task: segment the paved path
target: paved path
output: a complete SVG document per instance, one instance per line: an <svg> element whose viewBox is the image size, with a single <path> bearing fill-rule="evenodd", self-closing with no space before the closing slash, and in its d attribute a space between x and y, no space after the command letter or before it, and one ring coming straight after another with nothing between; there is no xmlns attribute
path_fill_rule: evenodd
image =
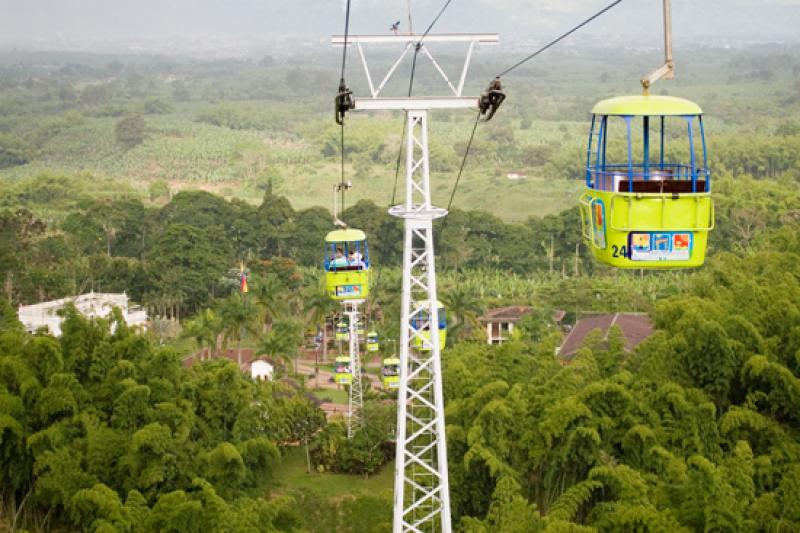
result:
<svg viewBox="0 0 800 533"><path fill-rule="evenodd" d="M320 364L318 372L316 376L309 379L305 384L311 388L315 388L338 389L337 385L333 380L334 374L330 369L330 364ZM297 369L298 373L308 376L314 374L314 360L299 360L297 362ZM362 379L369 381L369 386L376 389L381 389L381 383L379 377L372 374L362 373Z"/></svg>

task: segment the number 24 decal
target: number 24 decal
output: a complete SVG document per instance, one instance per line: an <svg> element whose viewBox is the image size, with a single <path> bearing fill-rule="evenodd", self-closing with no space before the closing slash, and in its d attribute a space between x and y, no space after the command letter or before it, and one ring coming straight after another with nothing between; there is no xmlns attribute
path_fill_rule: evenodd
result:
<svg viewBox="0 0 800 533"><path fill-rule="evenodd" d="M612 245L612 256L616 258L627 258L627 249L625 245L619 247L616 245Z"/></svg>

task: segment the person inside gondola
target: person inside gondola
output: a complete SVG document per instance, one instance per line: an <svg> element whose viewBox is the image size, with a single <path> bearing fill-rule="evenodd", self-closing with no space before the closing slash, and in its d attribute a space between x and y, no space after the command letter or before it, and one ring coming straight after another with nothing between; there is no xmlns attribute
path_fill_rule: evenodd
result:
<svg viewBox="0 0 800 533"><path fill-rule="evenodd" d="M341 248L337 248L336 251L335 258L331 262L331 267L338 268L345 267L348 265L348 261L345 257Z"/></svg>
<svg viewBox="0 0 800 533"><path fill-rule="evenodd" d="M357 250L351 250L348 258L348 262L349 266L354 267L358 269L363 269L365 266L362 254Z"/></svg>

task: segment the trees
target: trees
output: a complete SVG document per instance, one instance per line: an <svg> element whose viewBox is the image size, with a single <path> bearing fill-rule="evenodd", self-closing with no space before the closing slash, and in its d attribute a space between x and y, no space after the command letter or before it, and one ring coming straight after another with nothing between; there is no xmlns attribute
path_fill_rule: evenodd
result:
<svg viewBox="0 0 800 533"><path fill-rule="evenodd" d="M261 332L265 333L270 330L275 320L286 315L289 311L288 292L286 287L276 275L270 274L266 274L253 282L253 287L250 294L255 300L255 304L257 309L257 318L261 326Z"/></svg>
<svg viewBox="0 0 800 533"><path fill-rule="evenodd" d="M134 147L144 142L146 125L144 119L141 115L132 115L119 120L115 127L115 137L118 143L129 149Z"/></svg>
<svg viewBox="0 0 800 533"><path fill-rule="evenodd" d="M257 330L255 327L256 310L255 306L245 293L234 292L229 297L222 301L220 308L220 315L223 327L224 340L226 343L231 340L236 343L237 361L240 368L242 365L241 341L246 331L257 335Z"/></svg>
<svg viewBox="0 0 800 533"><path fill-rule="evenodd" d="M329 297L326 285L323 280L316 285L312 285L307 288L303 309L310 325L317 328L321 328L322 334L322 339L323 361L327 361L328 340L327 333L327 324L329 319L339 306L336 301Z"/></svg>
<svg viewBox="0 0 800 533"><path fill-rule="evenodd" d="M24 143L21 139L4 133L0 133L0 169L26 164L32 159L31 148Z"/></svg>
<svg viewBox="0 0 800 533"><path fill-rule="evenodd" d="M184 330L186 336L191 336L197 344L199 350L207 349L208 359L219 349L220 339L225 326L223 317L219 316L218 312L211 308L207 308L197 313L191 320L186 323Z"/></svg>
<svg viewBox="0 0 800 533"><path fill-rule="evenodd" d="M482 310L480 301L476 295L462 286L458 286L450 289L442 295L442 300L452 321L448 326L449 332L447 337L456 340L470 338L474 328L479 325L477 319L479 314Z"/></svg>
<svg viewBox="0 0 800 533"><path fill-rule="evenodd" d="M227 270L229 254L227 240L214 228L198 228L184 224L173 223L166 227L161 234L154 238L148 254L152 259L149 269L153 277L152 286L162 295L174 296L180 303L179 307L190 310L196 309L208 302L223 273Z"/></svg>
<svg viewBox="0 0 800 533"><path fill-rule="evenodd" d="M149 531L201 531L231 529L238 531L276 531L299 524L286 499L249 499L245 493L262 493L280 456L276 443L296 440L304 424L313 435L324 422L324 415L304 397L276 384L252 382L230 361L218 360L183 368L176 353L158 348L133 332L111 334L107 320L88 320L68 309L62 339L24 334L15 327L0 329L0 490L11 526L35 531L46 519L54 529Z"/></svg>
<svg viewBox="0 0 800 533"><path fill-rule="evenodd" d="M689 531L708 529L738 531L789 523L774 505L794 482L794 467L773 462L775 455L800 459L800 444L786 432L794 427L798 381L782 355L792 336L795 312L800 279L794 241L783 231L779 239L770 241L770 250L739 258L720 256L694 277L687 292L660 302L653 317L660 331L631 354L612 333L604 343L589 340L569 367L555 362L548 339L535 345L512 342L496 348L475 344L455 344L445 358L445 395L448 408L448 439L453 512L466 531L534 531L585 526L602 530L650 530ZM524 526L511 517L527 516Z"/></svg>
<svg viewBox="0 0 800 533"><path fill-rule="evenodd" d="M266 355L276 360L282 360L289 366L294 362L298 353L298 349L302 341L302 322L292 319L282 319L275 322L272 327L266 334L262 335L259 344L258 355Z"/></svg>

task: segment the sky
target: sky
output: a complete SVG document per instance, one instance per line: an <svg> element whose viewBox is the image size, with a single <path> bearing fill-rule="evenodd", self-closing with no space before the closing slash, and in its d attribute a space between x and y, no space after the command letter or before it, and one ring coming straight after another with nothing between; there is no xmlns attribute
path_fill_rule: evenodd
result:
<svg viewBox="0 0 800 533"><path fill-rule="evenodd" d="M345 0L0 0L0 44L22 46L32 42L145 40L160 41L178 38L214 38L265 41L295 37L305 40L321 39L343 30ZM687 42L729 41L733 44L740 42L800 42L800 0L673 0L675 39ZM608 4L612 0L453 0L435 30L440 31L498 31L506 40L545 40L560 33ZM414 29L418 31L426 27L446 0L352 0L351 31L358 33L387 33L391 23L399 19L404 32L408 26L407 5L410 1ZM653 38L660 40L661 4L660 0L623 0L619 6L584 30L584 35L602 38L606 36L644 43Z"/></svg>

